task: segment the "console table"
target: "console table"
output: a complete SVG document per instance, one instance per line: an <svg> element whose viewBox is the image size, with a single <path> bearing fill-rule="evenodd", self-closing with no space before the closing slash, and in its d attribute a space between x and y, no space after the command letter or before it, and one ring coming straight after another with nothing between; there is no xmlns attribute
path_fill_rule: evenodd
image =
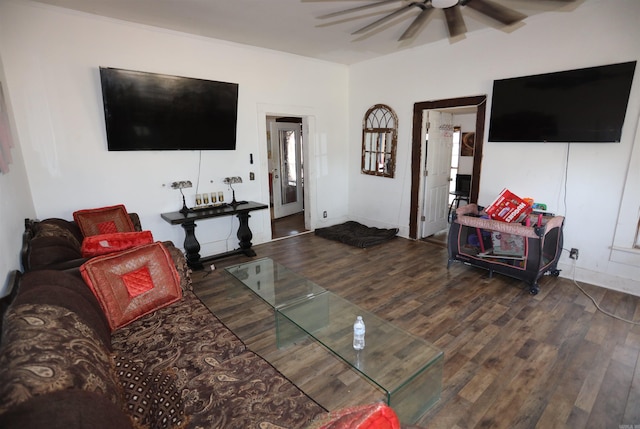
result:
<svg viewBox="0 0 640 429"><path fill-rule="evenodd" d="M185 214L179 211L174 212L162 213L161 216L164 220L173 225L181 225L185 232L185 237L184 246L186 253L186 258L189 266L193 269L203 269L203 264L199 253L200 249L200 245L195 235L196 221L219 217L236 215L239 220L239 227L237 232L237 236L239 240L239 249L203 258L206 260L213 260L236 254L243 253L248 256L255 256L256 254L251 247L252 232L249 227L249 212L257 210L268 209L267 205L261 203L249 201L245 203L233 205L229 204L217 207L213 207L200 209L193 209Z"/></svg>

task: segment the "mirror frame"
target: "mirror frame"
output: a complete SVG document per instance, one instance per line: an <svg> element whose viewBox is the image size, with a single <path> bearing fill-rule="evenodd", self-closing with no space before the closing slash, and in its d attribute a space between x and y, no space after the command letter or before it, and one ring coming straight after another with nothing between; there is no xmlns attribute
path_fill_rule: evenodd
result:
<svg viewBox="0 0 640 429"><path fill-rule="evenodd" d="M391 107L384 104L376 104L367 111L363 119L361 163L361 173L364 174L392 178L395 176L397 142L397 133L398 119L396 114ZM371 167L372 161L378 166Z"/></svg>

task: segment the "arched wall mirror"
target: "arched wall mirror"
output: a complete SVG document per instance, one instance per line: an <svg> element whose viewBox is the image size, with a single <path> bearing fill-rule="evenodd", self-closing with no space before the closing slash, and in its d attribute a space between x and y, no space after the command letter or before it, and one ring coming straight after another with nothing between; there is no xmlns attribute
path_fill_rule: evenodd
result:
<svg viewBox="0 0 640 429"><path fill-rule="evenodd" d="M370 108L366 113L363 120L362 152L361 171L364 174L393 178L395 173L397 140L397 126L398 122L396 113L389 106L382 104L377 104Z"/></svg>

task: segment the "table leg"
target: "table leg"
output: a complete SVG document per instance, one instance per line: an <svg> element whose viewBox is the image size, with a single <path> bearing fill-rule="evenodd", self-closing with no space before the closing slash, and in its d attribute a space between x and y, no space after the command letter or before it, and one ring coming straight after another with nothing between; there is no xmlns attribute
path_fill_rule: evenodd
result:
<svg viewBox="0 0 640 429"><path fill-rule="evenodd" d="M249 218L250 216L248 212L238 213L237 216L239 220L239 227L237 232L237 236L240 241L239 245L243 253L247 256L251 257L256 256L255 251L251 249L252 244L251 241L252 237L252 233L249 227Z"/></svg>
<svg viewBox="0 0 640 429"><path fill-rule="evenodd" d="M181 224L185 232L185 236L184 247L186 252L186 256L187 262L190 268L195 269L203 269L203 265L200 260L200 256L199 252L201 247L195 236L195 229L196 225L194 221L189 221Z"/></svg>

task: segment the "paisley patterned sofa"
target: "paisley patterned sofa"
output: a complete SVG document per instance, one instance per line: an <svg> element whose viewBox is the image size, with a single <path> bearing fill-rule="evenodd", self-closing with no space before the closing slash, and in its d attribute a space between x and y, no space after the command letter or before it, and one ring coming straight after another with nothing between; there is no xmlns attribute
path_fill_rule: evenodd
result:
<svg viewBox="0 0 640 429"><path fill-rule="evenodd" d="M98 300L78 271L37 270L20 275L18 290L3 319L0 353L0 428L165 428L176 427L199 428L300 428L308 426L315 418L328 415L324 409L307 396L266 361L248 349L243 342L201 303L192 290L188 267L182 253L170 243L162 243L176 265L182 297L178 301L145 315L114 331Z"/></svg>

